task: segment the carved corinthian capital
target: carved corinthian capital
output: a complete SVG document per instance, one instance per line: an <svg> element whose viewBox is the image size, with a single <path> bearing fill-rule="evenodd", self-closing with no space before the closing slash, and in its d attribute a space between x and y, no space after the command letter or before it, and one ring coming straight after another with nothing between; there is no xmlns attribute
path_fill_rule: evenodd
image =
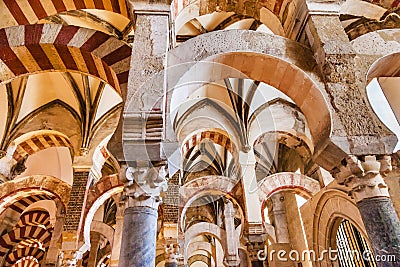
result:
<svg viewBox="0 0 400 267"><path fill-rule="evenodd" d="M339 168L334 171L333 175L337 180L338 183L344 185L349 188L349 195L354 198L358 202L367 198L380 197L382 196L389 197L388 188L383 178L385 176L392 170L391 161L390 156L384 156L381 160L377 160L375 156L366 156L363 161L352 155L347 158L345 163Z"/></svg>
<svg viewBox="0 0 400 267"><path fill-rule="evenodd" d="M161 197L163 192L167 191L167 171L165 170L165 166L148 166L148 164L144 164L141 166L139 165L135 167L126 167L125 172L121 174L121 179L125 184L123 197L122 197L126 204L126 207L141 206L145 206L157 209L162 199Z"/></svg>

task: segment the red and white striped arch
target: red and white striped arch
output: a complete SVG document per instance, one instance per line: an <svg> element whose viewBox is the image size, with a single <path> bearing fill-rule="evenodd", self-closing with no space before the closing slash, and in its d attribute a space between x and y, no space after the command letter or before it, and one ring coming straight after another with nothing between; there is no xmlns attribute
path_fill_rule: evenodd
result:
<svg viewBox="0 0 400 267"><path fill-rule="evenodd" d="M35 175L16 180L9 181L6 183L0 184L0 215L9 208L21 214L29 205L41 200L53 200L60 203L61 208L65 211L66 208L69 201L71 186L59 179L51 176Z"/></svg>
<svg viewBox="0 0 400 267"><path fill-rule="evenodd" d="M182 156L184 157L189 150L194 147L201 143L201 141L206 140L206 139L210 140L214 143L219 145L223 147L227 150L233 155L237 155L238 151L235 145L227 134L222 131L214 130L204 130L193 134L185 139L182 144L181 148L182 152Z"/></svg>
<svg viewBox="0 0 400 267"><path fill-rule="evenodd" d="M12 251L10 254L8 254L3 266L8 267L15 266L14 264L28 256L32 257L38 261L39 262L43 259L45 254L45 250L35 247L24 247ZM20 264L16 266L30 266L28 265L23 265ZM28 261L27 264L29 263Z"/></svg>
<svg viewBox="0 0 400 267"><path fill-rule="evenodd" d="M14 229L14 230L7 233L0 237L0 258L4 258L4 256L8 255L9 251L13 249L15 245L22 241L26 239L35 239L41 242L44 247L48 247L49 241L50 243L52 233L49 230L39 226L28 226L24 227L19 227Z"/></svg>
<svg viewBox="0 0 400 267"><path fill-rule="evenodd" d="M260 201L263 202L269 198L273 193L283 190L295 190L299 192L299 194L307 198L309 198L317 193L321 189L320 185L318 181L302 174L295 173L291 172L281 172L268 176L258 183L259 191L258 189L259 197Z"/></svg>
<svg viewBox="0 0 400 267"><path fill-rule="evenodd" d="M129 17L127 6L125 0L2 0L0 3L0 17L2 18L0 21L0 28L10 27L10 26L34 24L40 20L64 11L87 9L94 9L105 10L120 14L128 19Z"/></svg>
<svg viewBox="0 0 400 267"><path fill-rule="evenodd" d="M27 155L31 155L42 150L52 147L65 147L69 148L72 156L74 155L74 151L73 146L67 136L56 131L46 130L42 130L29 133L18 138L14 141L15 145L9 147L9 149L7 152L8 155L12 155L12 159L14 164L23 158Z"/></svg>
<svg viewBox="0 0 400 267"><path fill-rule="evenodd" d="M89 29L72 26L65 26L54 24L39 24L35 25L18 26L2 29L0 29L0 83L7 82L17 77L47 71L73 71L89 75L100 78L114 88L117 92L121 92L121 87L125 90L128 79L131 51L131 47L126 43L104 33Z"/></svg>
<svg viewBox="0 0 400 267"><path fill-rule="evenodd" d="M38 210L33 210L22 214L18 223L17 222L17 227L22 227L26 225L41 225L45 227L46 229L51 228L50 218L50 214L46 211Z"/></svg>

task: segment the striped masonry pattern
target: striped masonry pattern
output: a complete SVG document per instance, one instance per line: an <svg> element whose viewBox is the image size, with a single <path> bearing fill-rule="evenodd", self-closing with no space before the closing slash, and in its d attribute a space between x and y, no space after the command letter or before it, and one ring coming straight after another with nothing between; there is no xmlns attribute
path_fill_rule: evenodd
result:
<svg viewBox="0 0 400 267"><path fill-rule="evenodd" d="M40 266L37 259L33 257L24 257L16 263L13 267L38 267Z"/></svg>
<svg viewBox="0 0 400 267"><path fill-rule="evenodd" d="M13 160L17 162L23 158L27 155L31 155L39 151L52 147L68 147L71 151L72 156L73 154L73 147L72 145L66 136L60 134L50 133L47 133L34 136L29 139L24 141L17 145L13 155Z"/></svg>
<svg viewBox="0 0 400 267"><path fill-rule="evenodd" d="M298 190L298 193L308 199L309 198L321 190L319 182L316 180L307 176L301 174L288 172L282 172L273 174L265 178L261 181L258 184L260 190L258 191L259 193L260 200L263 201L270 197L274 193L281 190L287 190L291 189Z"/></svg>
<svg viewBox="0 0 400 267"><path fill-rule="evenodd" d="M214 131L205 131L195 134L189 138L188 137L182 146L182 156L184 156L185 158L186 153L192 148L196 146L201 143L202 139L203 140L209 139L216 144L220 145L228 150L232 155L236 155L237 151L236 147L228 136L220 132Z"/></svg>
<svg viewBox="0 0 400 267"><path fill-rule="evenodd" d="M52 232L42 227L38 226L29 226L24 227L18 227L0 237L0 258L5 256L9 254L10 250L14 249L15 245L24 240L29 239L35 239L41 242L44 247L48 247L50 240L51 240Z"/></svg>
<svg viewBox="0 0 400 267"><path fill-rule="evenodd" d="M15 250L8 254L6 259L4 263L4 267L10 267L20 260L28 256L35 258L39 263L44 257L45 253L43 249L35 247L24 247ZM22 265L22 263L27 264L29 264L33 261L22 261L16 266L33 266L31 265Z"/></svg>
<svg viewBox="0 0 400 267"><path fill-rule="evenodd" d="M98 182L93 185L88 192L86 202L83 218L85 220L88 213L95 201L105 193L109 191L114 188L119 187L123 188L124 184L120 181L118 175L108 175L110 176L105 176L101 178Z"/></svg>
<svg viewBox="0 0 400 267"><path fill-rule="evenodd" d="M56 196L53 196L49 194L31 194L33 195L26 196L22 196L16 199L16 201L8 205L7 204L5 208L9 208L19 213L21 213L30 205L38 201L43 200L57 200Z"/></svg>
<svg viewBox="0 0 400 267"><path fill-rule="evenodd" d="M37 25L30 25L13 27L0 30L0 83L9 81L16 77L44 71L75 71L100 78L106 82L118 92L121 92L121 87L126 88L129 70L131 51L131 47L126 43L104 33L85 28L81 28L74 26L65 26L54 24L39 24Z"/></svg>
<svg viewBox="0 0 400 267"><path fill-rule="evenodd" d="M4 0L0 2L0 17L2 18L0 21L0 28L10 27L10 26L34 24L43 19L61 12L84 9L94 9L105 10L120 14L128 18L129 16L127 6L125 0Z"/></svg>
<svg viewBox="0 0 400 267"><path fill-rule="evenodd" d="M19 222L17 223L17 227L22 227L26 225L37 225L35 226L41 225L45 227L47 229L51 228L50 217L48 212L47 211L37 210L33 210L35 211L30 211L25 213L21 215Z"/></svg>

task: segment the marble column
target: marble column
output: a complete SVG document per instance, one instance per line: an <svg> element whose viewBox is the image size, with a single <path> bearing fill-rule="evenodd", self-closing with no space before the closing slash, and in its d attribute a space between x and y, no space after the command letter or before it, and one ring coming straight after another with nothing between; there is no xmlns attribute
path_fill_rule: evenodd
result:
<svg viewBox="0 0 400 267"><path fill-rule="evenodd" d="M120 267L124 266L129 267L144 266L155 266L155 260L156 237L157 229L157 220L158 214L157 210L152 207L141 206L127 207L124 214L124 219L123 236L121 246L121 251L119 265Z"/></svg>
<svg viewBox="0 0 400 267"><path fill-rule="evenodd" d="M125 184L123 200L126 204L122 234L121 249L119 263L119 267L146 267L155 266L157 229L158 207L161 201L160 193L166 190L165 170L160 171L161 167L153 167L142 163L141 166L133 167L129 167L126 171L126 175L121 177Z"/></svg>
<svg viewBox="0 0 400 267"><path fill-rule="evenodd" d="M376 160L375 156L365 156L365 159L361 161L356 156L351 156L346 159L346 164L339 169L335 174L335 178L337 179L339 184L343 184L349 188L349 194L356 202L363 220L365 228L374 251L376 257L381 258L396 257L395 262L381 261L377 261L377 266L384 267L399 266L400 260L400 223L389 195L388 188L383 178L391 171L391 162L390 157L386 156L381 160Z"/></svg>

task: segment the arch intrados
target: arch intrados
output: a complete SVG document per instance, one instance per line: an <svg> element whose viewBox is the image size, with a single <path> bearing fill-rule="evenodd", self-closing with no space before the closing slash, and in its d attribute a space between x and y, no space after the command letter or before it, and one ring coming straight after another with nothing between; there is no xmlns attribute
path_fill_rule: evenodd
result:
<svg viewBox="0 0 400 267"><path fill-rule="evenodd" d="M218 233L218 227L221 234L221 235L225 235L225 230L214 224L205 222L201 222L196 224L195 224L190 227L184 232L185 238L186 240L186 236L188 240L189 241L185 242L185 246L184 250L187 251L193 239L200 236L209 235L213 237L221 244L223 250L224 248L223 243L224 237L225 236L219 236ZM201 227L203 226L210 226L208 227Z"/></svg>
<svg viewBox="0 0 400 267"><path fill-rule="evenodd" d="M208 57L203 61L196 63L186 71L182 78L178 82L179 86L184 85L186 93L179 92L181 97L176 100L176 88L172 94L171 105L173 107L174 101L180 101L190 95L201 86L205 83L214 82L228 78L242 78L256 80L271 85L292 99L300 109L306 118L314 143L320 145L328 140L331 132L331 115L326 101L320 90L308 75L295 65L273 56L254 52L228 52ZM202 82L193 83L189 83L191 76ZM269 67L269 72L263 71L263 67Z"/></svg>
<svg viewBox="0 0 400 267"><path fill-rule="evenodd" d="M61 207L64 212L66 209L66 205L58 195L46 189L43 189L39 187L31 187L33 188L25 189L21 190L14 194L12 194L5 196L0 199L0 216L12 205L22 199L20 197L24 196L23 198L34 195L39 195L44 194L50 197L55 197L54 201L61 203L62 207ZM56 207L58 206L56 203ZM25 208L29 208L29 205L28 207Z"/></svg>
<svg viewBox="0 0 400 267"><path fill-rule="evenodd" d="M225 192L221 190L217 189L205 189L207 190L202 190L198 191L188 199L187 200L186 202L182 204L181 217L181 221L180 226L182 231L184 231L185 227L185 220L186 213L189 207L197 200L203 197L208 196L219 196L218 199L224 197L232 201L234 205L238 207L239 213L241 217L241 222L243 226L244 224L244 210L241 204L236 200L234 196L232 196L229 192ZM189 181L187 184L183 185L186 186L197 180L197 179Z"/></svg>
<svg viewBox="0 0 400 267"><path fill-rule="evenodd" d="M83 235L84 239L84 243L80 249L79 250L82 254L89 250L90 250L90 244L91 246L90 237L91 225L94 218L94 216L97 210L104 204L106 200L112 197L112 196L122 192L123 190L123 185L119 185L119 186L114 187L104 192L101 192L101 194L97 196L96 200L92 203L90 207L87 211L84 218Z"/></svg>

